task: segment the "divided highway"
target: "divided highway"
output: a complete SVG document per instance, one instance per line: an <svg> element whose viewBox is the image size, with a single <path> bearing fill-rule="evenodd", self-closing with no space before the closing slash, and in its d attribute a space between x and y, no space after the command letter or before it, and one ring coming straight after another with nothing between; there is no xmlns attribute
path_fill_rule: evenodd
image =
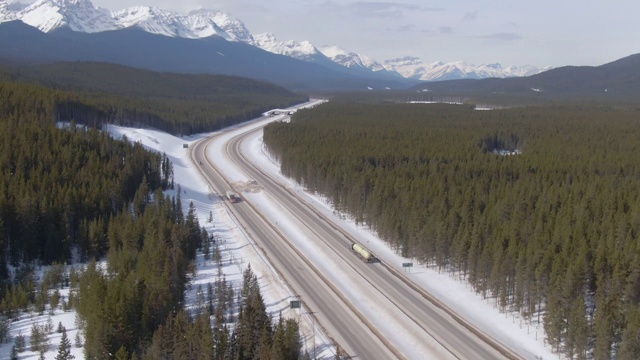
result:
<svg viewBox="0 0 640 360"><path fill-rule="evenodd" d="M421 344L429 343L431 357L457 359L515 359L534 358L529 354L517 354L484 334L413 283L400 272L382 262L371 264L361 261L347 249L353 239L314 208L299 199L295 193L279 183L245 157L241 150L242 141L263 128L255 127L232 138L225 146L226 155L251 178L255 180L314 237L310 241L330 253L333 261L344 270L344 274L359 283L369 300L373 299L388 312L377 319L366 316L361 304L348 295L349 289L341 288L339 282L331 279L320 270L324 264L314 264L315 259L306 257L287 240L285 235L250 203L242 202L233 206L232 210L242 225L294 290L300 294L305 305L314 311L314 315L330 337L351 356L362 359L379 359L408 358L390 339L395 335L389 333L390 329L378 326L385 318L393 319L411 330L412 341ZM212 139L204 139L196 144L191 151L194 162L201 165L200 169L218 194L224 194L230 186L207 156L207 147Z"/></svg>
<svg viewBox="0 0 640 360"><path fill-rule="evenodd" d="M242 201L231 206L230 210L253 241L264 253L274 267L288 283L301 297L306 308L314 310L314 316L334 342L350 355L357 354L360 359L385 359L404 358L396 349L388 347L363 321L361 317L346 306L340 293L329 283L316 273L305 258L300 256L287 242L283 235L247 202ZM191 156L202 172L212 188L219 194L224 194L230 187L227 182L206 156L208 143L213 139L209 138L195 144L191 150Z"/></svg>

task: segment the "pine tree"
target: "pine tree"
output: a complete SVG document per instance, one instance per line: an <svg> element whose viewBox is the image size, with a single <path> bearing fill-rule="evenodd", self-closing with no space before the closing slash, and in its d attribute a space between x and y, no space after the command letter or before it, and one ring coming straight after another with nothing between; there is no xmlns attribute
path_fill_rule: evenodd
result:
<svg viewBox="0 0 640 360"><path fill-rule="evenodd" d="M210 245L209 236L205 228L203 227L201 232L203 251L204 256L205 260L209 260L211 257L211 249Z"/></svg>
<svg viewBox="0 0 640 360"><path fill-rule="evenodd" d="M24 351L25 350L26 342L25 337L22 332L21 329L18 334L15 338L14 341L14 345L17 351L20 352Z"/></svg>
<svg viewBox="0 0 640 360"><path fill-rule="evenodd" d="M213 333L211 328L210 315L209 311L204 311L196 320L195 324L193 325L195 334L194 341L198 350L197 356L199 359L206 360L214 359L214 342Z"/></svg>
<svg viewBox="0 0 640 360"><path fill-rule="evenodd" d="M44 340L45 336L42 329L35 323L34 322L31 328L30 345L30 350L33 351L38 351L42 344Z"/></svg>
<svg viewBox="0 0 640 360"><path fill-rule="evenodd" d="M62 334L60 344L58 348L58 352L56 356L55 360L70 360L75 359L75 356L71 354L71 343L67 336L67 333L65 328L62 329Z"/></svg>
<svg viewBox="0 0 640 360"><path fill-rule="evenodd" d="M222 310L219 306L216 310L214 320L215 322L213 332L214 346L215 350L214 355L214 359L219 360L223 360L226 353L227 353L230 339L229 340L230 335L227 327L224 323L224 318Z"/></svg>
<svg viewBox="0 0 640 360"><path fill-rule="evenodd" d="M0 344L7 342L9 338L10 323L8 318L4 316L0 316Z"/></svg>
<svg viewBox="0 0 640 360"><path fill-rule="evenodd" d="M640 359L640 307L631 308L628 318L627 324L622 336L622 339L618 356L619 359Z"/></svg>
<svg viewBox="0 0 640 360"><path fill-rule="evenodd" d="M214 314L214 302L213 287L210 281L207 284L207 297L208 307L208 311L210 314Z"/></svg>
<svg viewBox="0 0 640 360"><path fill-rule="evenodd" d="M75 346L78 348L82 347L82 340L79 329L76 333L74 343L75 341Z"/></svg>
<svg viewBox="0 0 640 360"><path fill-rule="evenodd" d="M575 353L579 359L585 359L587 354L588 338L588 325L586 317L586 308L582 296L578 296L573 303L570 311L568 328L567 345L571 347L571 349L567 349L567 352L572 355Z"/></svg>
<svg viewBox="0 0 640 360"><path fill-rule="evenodd" d="M300 336L299 327L297 321L293 319L287 319L285 322L285 332L284 336L285 344L285 357L289 359L297 359L301 356L302 350L302 340ZM316 355L316 349L314 348L313 352L314 358ZM314 340L314 345L315 347L315 338Z"/></svg>
<svg viewBox="0 0 640 360"><path fill-rule="evenodd" d="M125 347L123 346L121 346L116 353L115 358L117 360L129 360L129 354Z"/></svg>
<svg viewBox="0 0 640 360"><path fill-rule="evenodd" d="M48 316L47 320L45 324L44 329L46 334L50 334L53 333L54 329L54 325L51 316Z"/></svg>

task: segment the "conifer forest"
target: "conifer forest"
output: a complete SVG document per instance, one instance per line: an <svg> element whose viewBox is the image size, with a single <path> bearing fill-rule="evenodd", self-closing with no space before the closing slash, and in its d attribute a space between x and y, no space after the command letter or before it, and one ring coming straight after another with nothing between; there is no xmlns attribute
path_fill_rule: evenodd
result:
<svg viewBox="0 0 640 360"><path fill-rule="evenodd" d="M250 267L245 270L242 284L231 284L220 271L216 281L198 290L198 303L193 307L185 308L185 291L190 277L195 271L194 260L199 249L221 266L216 240L200 225L193 205L184 213L178 185L174 183L173 167L167 156L147 151L139 144L112 138L97 128L111 119L104 110L127 109L142 116L136 122L143 126L143 119L172 119L171 114L162 111L148 117L154 110L144 107L140 98L124 103L121 95L99 97L73 88L63 90L24 82L0 82L0 343L13 342L11 357L17 359L26 348L43 354L47 351L46 334L53 332L53 325L42 328L34 323L27 342L24 334L8 337L10 322L28 312L42 313L57 307L77 311L76 325L83 335L74 341L84 348L85 359L305 359L297 321L268 316L257 280ZM290 94L286 92L239 105L227 104L231 110L219 112L222 124L214 116L194 127L187 116L164 130L181 132L187 129L211 130L230 123L243 121L261 108L272 108L291 101ZM71 341L60 324L58 332L63 333L57 358L68 360ZM221 85L248 86L263 91L251 81L224 78ZM193 102L173 97L188 115ZM40 265L49 265L49 270L40 278L35 274ZM63 285L70 287L69 296L62 299L58 290ZM177 197L165 196L163 190L178 188ZM217 105L211 104L200 111L206 112ZM69 267L74 259L81 262Z"/></svg>
<svg viewBox="0 0 640 360"><path fill-rule="evenodd" d="M272 123L265 128L264 140L271 155L281 163L281 171L314 192L327 198L335 208L350 215L357 223L366 224L400 254L465 279L483 296L496 298L502 310L517 311L529 319L536 317L543 321L548 340L555 350L575 359L640 359L640 141L640 112L637 107L575 103L539 105L482 111L473 110L473 106L437 104L380 104L333 101L310 110L297 111L290 123Z"/></svg>

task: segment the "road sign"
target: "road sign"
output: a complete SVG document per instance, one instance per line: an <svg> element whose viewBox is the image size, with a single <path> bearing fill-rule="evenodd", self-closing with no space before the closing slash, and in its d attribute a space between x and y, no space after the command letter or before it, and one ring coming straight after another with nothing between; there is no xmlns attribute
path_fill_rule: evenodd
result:
<svg viewBox="0 0 640 360"><path fill-rule="evenodd" d="M293 300L291 301L290 302L290 307L295 309L296 308L300 308L301 306L301 302L298 300Z"/></svg>
<svg viewBox="0 0 640 360"><path fill-rule="evenodd" d="M413 263L403 263L402 266L405 267L413 267Z"/></svg>

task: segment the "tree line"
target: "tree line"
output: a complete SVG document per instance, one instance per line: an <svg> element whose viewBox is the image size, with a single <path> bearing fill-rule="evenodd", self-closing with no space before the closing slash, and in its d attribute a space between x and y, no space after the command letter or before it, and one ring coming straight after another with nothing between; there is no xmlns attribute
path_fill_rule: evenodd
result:
<svg viewBox="0 0 640 360"><path fill-rule="evenodd" d="M51 91L31 86L0 84L0 91L0 191L0 216L1 252L0 280L7 279L6 265L38 260L48 264L54 261L62 263L71 261L71 247L76 246L82 259L103 256L108 245L101 235L107 228L110 217L127 206L142 183L150 189L171 187L173 181L172 166L166 156L145 151L141 145L115 140L105 133L72 124L66 129L58 129L50 111L54 96Z"/></svg>
<svg viewBox="0 0 640 360"><path fill-rule="evenodd" d="M307 97L293 93L281 87L265 82L237 77L218 75L161 73L112 64L91 62L64 62L54 64L25 66L0 66L0 79L7 83L27 83L54 90L50 111L57 120L75 119L77 123L99 128L104 124L140 127L152 127L176 135L187 135L213 131L259 117L264 111L274 108L281 108L306 101Z"/></svg>
<svg viewBox="0 0 640 360"><path fill-rule="evenodd" d="M526 318L543 322L549 341L556 350L571 358L640 359L640 192L636 182L640 176L638 144L640 121L637 108L592 105L558 104L476 112L469 106L450 105L345 103L336 101L312 109L297 112L290 123L272 123L265 128L264 140L271 155L280 162L281 171L313 191L327 197L335 208L349 214L356 222L369 225L398 253L427 265L461 274L481 295L495 297L502 309L519 311ZM499 155L502 148L521 151L519 155Z"/></svg>

